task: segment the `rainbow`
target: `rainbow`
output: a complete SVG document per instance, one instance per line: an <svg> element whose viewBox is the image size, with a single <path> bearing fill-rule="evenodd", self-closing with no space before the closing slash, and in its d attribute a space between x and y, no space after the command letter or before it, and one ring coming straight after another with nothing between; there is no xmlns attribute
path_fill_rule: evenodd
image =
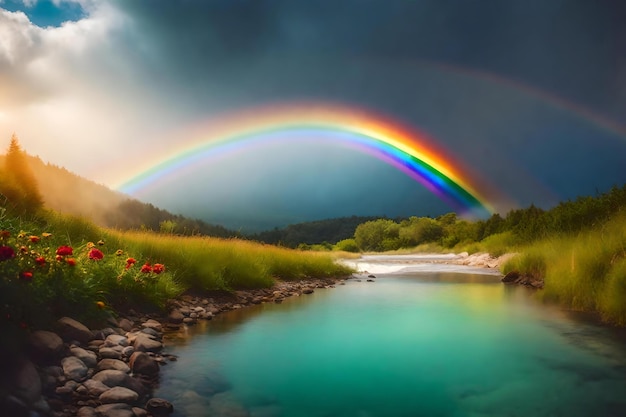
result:
<svg viewBox="0 0 626 417"><path fill-rule="evenodd" d="M494 208L490 200L493 190L460 163L434 144L426 134L404 126L381 115L355 108L321 103L299 103L277 106L267 106L224 116L203 124L190 135L193 139L186 142L185 147L154 163L115 187L119 192L134 195L158 184L159 180L172 175L199 162L221 155L279 140L296 140L304 135L320 142L329 140L372 155L400 170L423 185L446 202L457 212L478 216L493 213Z"/></svg>

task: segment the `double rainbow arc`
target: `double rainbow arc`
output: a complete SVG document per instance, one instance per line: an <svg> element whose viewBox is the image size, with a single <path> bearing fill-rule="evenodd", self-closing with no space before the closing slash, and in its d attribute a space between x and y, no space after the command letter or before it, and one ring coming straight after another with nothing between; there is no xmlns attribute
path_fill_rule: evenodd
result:
<svg viewBox="0 0 626 417"><path fill-rule="evenodd" d="M319 105L305 103L283 107L274 106L238 113L200 126L184 148L152 165L116 187L119 191L129 194L135 194L157 183L162 179L194 164L223 154L284 140L295 141L304 136L319 142L331 141L370 154L402 171L448 203L457 211L477 215L495 212L487 193L478 190L488 188L475 179L469 171L442 150L437 148L427 135L376 114L356 109L325 104Z"/></svg>

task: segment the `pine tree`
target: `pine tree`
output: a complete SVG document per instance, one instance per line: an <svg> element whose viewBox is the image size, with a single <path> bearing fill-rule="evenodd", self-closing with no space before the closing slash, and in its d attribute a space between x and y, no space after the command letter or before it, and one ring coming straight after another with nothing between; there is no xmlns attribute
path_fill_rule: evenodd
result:
<svg viewBox="0 0 626 417"><path fill-rule="evenodd" d="M20 191L20 201L14 201L13 205L20 208L25 212L33 213L43 207L43 198L40 192L35 178L28 163L27 157L18 142L17 136L13 134L11 140L6 156L5 163L5 171L7 175L17 187Z"/></svg>

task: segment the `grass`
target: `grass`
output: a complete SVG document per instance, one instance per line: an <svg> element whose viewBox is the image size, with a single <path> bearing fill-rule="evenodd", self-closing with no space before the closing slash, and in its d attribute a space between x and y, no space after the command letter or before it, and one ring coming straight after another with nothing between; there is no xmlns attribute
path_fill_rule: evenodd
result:
<svg viewBox="0 0 626 417"><path fill-rule="evenodd" d="M503 265L503 273L515 270L525 274L544 279L544 290L537 295L547 301L557 302L573 310L595 312L606 322L626 326L626 259L626 214L611 220L600 228L574 235L562 235L540 241L519 250L519 254Z"/></svg>

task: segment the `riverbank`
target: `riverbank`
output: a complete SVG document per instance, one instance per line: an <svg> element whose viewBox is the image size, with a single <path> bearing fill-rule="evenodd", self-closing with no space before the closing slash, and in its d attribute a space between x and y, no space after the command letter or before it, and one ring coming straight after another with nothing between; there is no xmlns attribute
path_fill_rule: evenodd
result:
<svg viewBox="0 0 626 417"><path fill-rule="evenodd" d="M285 298L308 295L320 288L331 288L343 278L299 281L278 281L272 288L229 292L219 291L202 294L186 294L168 302L168 314L148 314L131 310L109 318L106 327L94 330L69 317L59 318L54 329L31 331L24 351L12 358L0 358L2 370L0 377L0 415L38 417L123 417L168 416L173 410L173 405L165 399L151 397L158 384L160 369L178 358L167 353L167 339L202 320L209 320L221 313L263 303L281 303Z"/></svg>

